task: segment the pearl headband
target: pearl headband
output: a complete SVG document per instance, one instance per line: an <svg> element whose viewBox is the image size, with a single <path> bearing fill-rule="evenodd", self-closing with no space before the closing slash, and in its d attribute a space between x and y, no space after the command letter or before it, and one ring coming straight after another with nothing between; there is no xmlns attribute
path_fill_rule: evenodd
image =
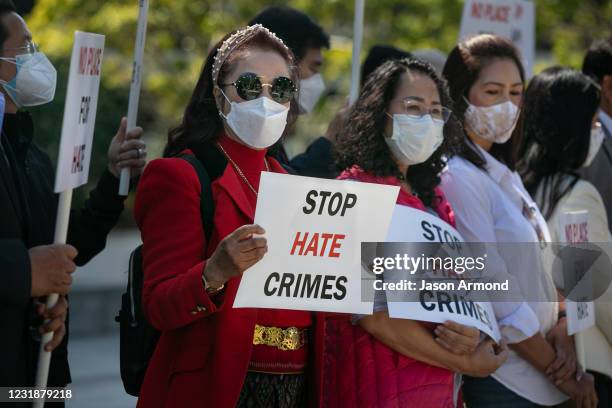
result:
<svg viewBox="0 0 612 408"><path fill-rule="evenodd" d="M219 48L214 57L214 61L212 69L212 74L213 84L217 84L218 77L222 66L231 53L238 47L248 40L252 38L257 34L263 32L273 40L278 42L284 49L289 50L282 40L279 38L272 32L260 24L257 24L243 28L237 31L225 40ZM287 52L290 56L291 52Z"/></svg>

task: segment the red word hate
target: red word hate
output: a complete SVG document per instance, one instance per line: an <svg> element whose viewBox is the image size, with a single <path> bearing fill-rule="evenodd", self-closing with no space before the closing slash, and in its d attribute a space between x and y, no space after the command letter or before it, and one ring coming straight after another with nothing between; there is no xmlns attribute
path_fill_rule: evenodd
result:
<svg viewBox="0 0 612 408"><path fill-rule="evenodd" d="M102 59L102 48L81 47L79 54L79 61L78 74L88 76L96 76L100 75L100 67Z"/></svg>
<svg viewBox="0 0 612 408"><path fill-rule="evenodd" d="M305 232L302 236L302 232L297 231L290 254L293 255L298 251L297 255L304 256L308 255L324 257L325 256L335 258L340 257L340 253L336 251L341 248L341 240L345 239L345 234L319 233L313 233ZM328 242L330 243L328 247Z"/></svg>

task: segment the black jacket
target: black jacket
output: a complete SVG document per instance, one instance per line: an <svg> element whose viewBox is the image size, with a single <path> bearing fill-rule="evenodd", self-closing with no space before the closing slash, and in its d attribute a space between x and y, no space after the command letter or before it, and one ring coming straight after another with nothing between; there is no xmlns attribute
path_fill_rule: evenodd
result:
<svg viewBox="0 0 612 408"><path fill-rule="evenodd" d="M30 115L24 111L17 114L5 114L2 130L0 156L0 255L1 282L0 289L0 334L0 386L16 386L33 385L38 357L39 341L36 328L41 322L34 312L31 297L31 281L28 248L52 243L54 233L58 196L53 192L55 172L49 157L32 142L33 126ZM123 208L124 198L118 195L118 181L110 172L105 171L83 208L71 211L67 242L78 249L77 265L83 265L103 249L109 232L116 223ZM67 333L62 345L53 351L48 386L63 386L70 382L67 354Z"/></svg>
<svg viewBox="0 0 612 408"><path fill-rule="evenodd" d="M331 142L327 139L323 137L319 137L308 146L305 152L296 155L293 159L289 160L283 145L279 143L276 147L277 151L272 153L279 162L289 173L304 176L331 179L336 178L339 173L334 167L333 162L333 147Z"/></svg>

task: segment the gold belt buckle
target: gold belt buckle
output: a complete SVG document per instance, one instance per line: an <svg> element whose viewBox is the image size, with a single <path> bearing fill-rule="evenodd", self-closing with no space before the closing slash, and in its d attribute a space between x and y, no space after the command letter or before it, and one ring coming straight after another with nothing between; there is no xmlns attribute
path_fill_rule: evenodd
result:
<svg viewBox="0 0 612 408"><path fill-rule="evenodd" d="M255 324L253 343L255 345L261 345L261 344L277 348L281 350L297 350L303 346L305 337L304 330L300 330L295 327L291 327L284 329L276 327L268 327Z"/></svg>

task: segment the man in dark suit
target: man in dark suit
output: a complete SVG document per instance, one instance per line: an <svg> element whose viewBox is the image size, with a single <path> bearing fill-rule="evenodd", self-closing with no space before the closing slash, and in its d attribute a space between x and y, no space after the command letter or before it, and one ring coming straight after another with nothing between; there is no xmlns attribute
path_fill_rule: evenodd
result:
<svg viewBox="0 0 612 408"><path fill-rule="evenodd" d="M595 41L586 54L583 64L583 72L593 78L601 86L601 99L599 117L605 137L601 147L590 166L582 170L582 174L584 178L594 184L601 195L605 205L608 219L608 228L612 231L612 36L606 39Z"/></svg>
<svg viewBox="0 0 612 408"><path fill-rule="evenodd" d="M34 382L41 333L51 331L56 333L53 341L47 347L57 347L53 350L48 385L61 387L70 382L67 355L67 301L62 296L56 308L46 311L42 305L36 303L36 298L51 293L67 294L71 280L70 274L77 265L83 265L105 247L107 235L116 223L123 208L124 197L118 195L118 177L122 167L130 167L134 176L140 173L145 163L145 144L140 139L143 130L139 128L126 134L126 119L122 119L119 130L111 142L108 153L109 164L83 207L71 212L68 234L68 246L49 245L53 240L58 198L53 192L54 172L50 158L33 141L33 118L22 108L44 104L53 99L55 86L55 69L42 53L32 44L32 35L10 0L0 0L0 90L6 103L0 139L0 308L3 316L0 322L0 386L31 386ZM50 323L43 325L44 318L51 319Z"/></svg>

